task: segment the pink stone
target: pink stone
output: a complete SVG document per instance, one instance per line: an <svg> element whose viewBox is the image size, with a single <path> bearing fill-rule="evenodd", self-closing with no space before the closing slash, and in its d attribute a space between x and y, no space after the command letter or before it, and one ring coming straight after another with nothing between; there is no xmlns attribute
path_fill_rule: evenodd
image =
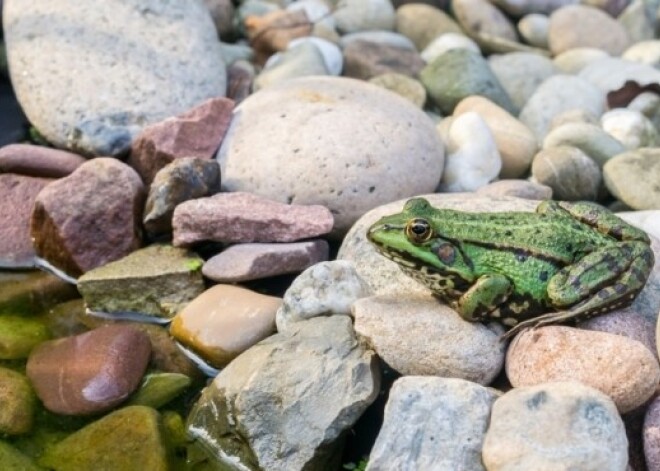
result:
<svg viewBox="0 0 660 471"><path fill-rule="evenodd" d="M333 224L333 216L327 208L319 205L289 205L244 192L220 193L213 196L184 202L175 209L173 219L173 245L178 246L186 246L202 241L213 241L227 243L267 242L290 242L307 238L317 237L331 231Z"/></svg>
<svg viewBox="0 0 660 471"><path fill-rule="evenodd" d="M146 184L151 184L157 172L175 159L185 157L193 157L205 159L213 158L222 141L230 122L234 105L233 101L227 98L221 97L208 100L194 108L182 114L144 128L132 144L131 154L128 162L138 173Z"/></svg>
<svg viewBox="0 0 660 471"><path fill-rule="evenodd" d="M83 157L73 153L56 149L33 145L23 144L12 144L0 148L0 173L13 173L38 177L57 178L67 176L87 160Z"/></svg>
<svg viewBox="0 0 660 471"><path fill-rule="evenodd" d="M92 414L109 410L122 402L137 389L148 364L151 351L149 338L144 332L125 325L109 325L75 336L44 342L34 349L28 359L26 371L39 398L50 411L61 414L72 415Z"/></svg>
<svg viewBox="0 0 660 471"><path fill-rule="evenodd" d="M234 245L208 260L202 268L203 276L218 282L235 282L259 279L273 276L300 272L314 264L328 259L329 246L325 240L315 240L295 243L251 243Z"/></svg>
<svg viewBox="0 0 660 471"><path fill-rule="evenodd" d="M34 258L35 254L30 236L30 220L35 200L40 191L53 180L49 179L10 174L0 174L0 201L4 202L0 206L0 267L7 268L26 268L35 266Z"/></svg>
<svg viewBox="0 0 660 471"><path fill-rule="evenodd" d="M36 254L70 276L76 277L84 272L120 258L139 248L141 244L141 215L144 198L143 184L135 171L115 158L95 158L82 165L70 175L54 182L42 190L36 199L31 222L31 233Z"/></svg>

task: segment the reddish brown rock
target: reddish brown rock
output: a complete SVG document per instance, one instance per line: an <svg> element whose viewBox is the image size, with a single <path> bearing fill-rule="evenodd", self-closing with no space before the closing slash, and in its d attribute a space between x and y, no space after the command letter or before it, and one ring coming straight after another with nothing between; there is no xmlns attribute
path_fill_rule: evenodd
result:
<svg viewBox="0 0 660 471"><path fill-rule="evenodd" d="M647 347L657 358L657 354L655 332L656 327L654 322L636 312L632 308L628 307L595 317L583 322L578 325L581 329L585 329L606 332L627 337L638 341Z"/></svg>
<svg viewBox="0 0 660 471"><path fill-rule="evenodd" d="M31 221L31 233L36 254L68 275L76 277L84 272L120 258L139 248L141 244L141 215L144 199L144 189L139 177L133 169L115 158L95 158L82 165L70 175L53 183L40 192L36 199Z"/></svg>
<svg viewBox="0 0 660 471"><path fill-rule="evenodd" d="M1 174L0 179L0 224L0 268L20 268L33 267L35 254L30 236L30 219L35 201L40 191L53 180L49 179L10 174Z"/></svg>
<svg viewBox="0 0 660 471"><path fill-rule="evenodd" d="M213 241L227 243L267 242L291 242L302 239L316 237L330 232L333 225L333 216L327 208L319 205L288 205L245 192L220 193L211 197L196 199L181 204L175 209L173 219L173 245L178 246L186 246L202 241Z"/></svg>
<svg viewBox="0 0 660 471"><path fill-rule="evenodd" d="M28 360L26 372L39 398L50 411L61 414L72 415L80 415L97 413L109 410L124 401L139 385L149 361L151 347L148 336L135 328L123 325L113 325L103 327L75 336L44 342L33 350Z"/></svg>
<svg viewBox="0 0 660 471"><path fill-rule="evenodd" d="M192 157L207 159L213 158L222 141L231 119L234 104L232 100L222 97L210 99L182 114L144 128L132 144L131 153L128 163L138 172L146 184L150 184L158 171L177 158Z"/></svg>
<svg viewBox="0 0 660 471"><path fill-rule="evenodd" d="M387 73L398 73L413 77L417 76L426 64L417 51L396 47L389 45L360 40L356 40L347 44L343 51L345 63L343 75L364 80L368 80L376 76Z"/></svg>
<svg viewBox="0 0 660 471"><path fill-rule="evenodd" d="M294 11L279 10L260 16L248 16L244 22L248 38L255 51L257 62L262 63L271 55L275 52L285 50L292 39L311 35L313 24L309 19L303 9Z"/></svg>
<svg viewBox="0 0 660 471"><path fill-rule="evenodd" d="M301 272L312 265L328 259L329 248L326 240L315 240L295 243L254 243L233 245L207 261L202 268L203 275L217 282L235 282L259 279L284 274Z"/></svg>
<svg viewBox="0 0 660 471"><path fill-rule="evenodd" d="M11 144L0 148L0 173L13 173L37 177L56 178L67 176L87 160L83 157L73 153L51 148L40 146L24 144Z"/></svg>

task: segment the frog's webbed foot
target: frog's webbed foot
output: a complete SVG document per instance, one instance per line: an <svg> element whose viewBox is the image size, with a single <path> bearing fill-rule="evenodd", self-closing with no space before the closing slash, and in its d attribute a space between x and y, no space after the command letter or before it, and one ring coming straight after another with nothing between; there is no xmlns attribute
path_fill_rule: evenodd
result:
<svg viewBox="0 0 660 471"><path fill-rule="evenodd" d="M500 342L511 338L526 329L533 329L549 325L565 323L574 320L575 315L571 310L567 311L552 312L523 321L514 326L500 337Z"/></svg>

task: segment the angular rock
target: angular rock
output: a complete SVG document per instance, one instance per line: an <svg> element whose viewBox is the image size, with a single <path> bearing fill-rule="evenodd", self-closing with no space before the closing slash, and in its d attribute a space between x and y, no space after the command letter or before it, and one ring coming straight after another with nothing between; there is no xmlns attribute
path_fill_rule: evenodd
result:
<svg viewBox="0 0 660 471"><path fill-rule="evenodd" d="M172 336L182 344L192 350L213 366L221 369L240 354L275 332L275 314L281 303L281 298L263 295L240 287L228 285L217 285L207 290L196 298L174 317L170 329Z"/></svg>
<svg viewBox="0 0 660 471"><path fill-rule="evenodd" d="M567 146L559 146L544 149L537 153L532 163L531 172L534 181L552 188L554 197L560 200L575 201L585 200L590 201L597 201L602 182L602 177L600 169L594 161L578 148Z"/></svg>
<svg viewBox="0 0 660 471"><path fill-rule="evenodd" d="M611 400L598 390L576 382L554 382L536 386L515 388L506 393L494 402L490 421L483 447L483 463L489 471L519 471L551 469L590 471L624 471L628 460L628 444L623 422Z"/></svg>
<svg viewBox="0 0 660 471"><path fill-rule="evenodd" d="M356 333L392 368L402 375L426 375L458 378L486 385L498 375L504 362L505 346L499 339L503 329L495 324L470 323L464 320L454 311L430 295L413 295L405 296L380 295L357 300L352 306Z"/></svg>
<svg viewBox="0 0 660 471"><path fill-rule="evenodd" d="M31 233L36 254L69 276L76 277L89 270L120 258L137 249L141 244L141 213L143 205L144 193L142 182L133 169L113 158L96 158L82 165L70 175L50 184L40 192L35 202L31 223Z"/></svg>
<svg viewBox="0 0 660 471"><path fill-rule="evenodd" d="M548 37L550 49L554 55L570 49L585 47L595 48L603 50L614 56L621 55L630 44L630 40L623 26L608 14L596 8L586 5L569 5L555 11L550 17Z"/></svg>
<svg viewBox="0 0 660 471"><path fill-rule="evenodd" d="M300 204L320 204L329 208L335 217L334 237L343 235L364 212L381 204L400 198L434 190L441 176L444 163L444 150L433 124L426 114L409 102L377 86L361 81L339 77L307 77L292 80L263 89L247 98L237 109L231 126L218 153L223 175L223 191L248 191L279 201ZM394 141L387 136L397 135Z"/></svg>
<svg viewBox="0 0 660 471"><path fill-rule="evenodd" d="M395 381L390 390L383 424L369 457L367 470L372 471L399 469L449 471L462 470L485 471L481 459L481 450L490 414L491 407L497 396L495 391L464 380L449 378L413 376L405 376Z"/></svg>
<svg viewBox="0 0 660 471"><path fill-rule="evenodd" d="M306 238L316 237L330 232L333 226L333 216L327 208L317 205L304 206L296 204L288 205L249 193L241 192L221 193L211 197L201 198L183 203L176 207L173 218L173 242L175 246L186 246L205 240L227 243L270 242L290 242Z"/></svg>
<svg viewBox="0 0 660 471"><path fill-rule="evenodd" d="M506 364L507 376L514 387L529 386L552 381L578 381L597 389L610 396L622 414L630 411L641 405L653 395L660 380L660 368L654 354L639 342L622 336L601 332L584 330L563 326L548 326L532 330L525 331L518 335L511 344L507 353Z"/></svg>
<svg viewBox="0 0 660 471"><path fill-rule="evenodd" d="M89 271L78 279L77 287L82 295L89 310L107 313L136 313L163 318L171 318L205 290L201 270L204 261L194 253L167 245L156 244L136 251L123 258Z"/></svg>
<svg viewBox="0 0 660 471"><path fill-rule="evenodd" d="M208 278L217 282L226 283L245 281L265 278L280 275L300 272L315 264L328 259L329 249L326 240L311 240L306 242L271 244L261 243L241 244L233 245L206 261L202 269L203 275Z"/></svg>
<svg viewBox="0 0 660 471"><path fill-rule="evenodd" d="M466 49L452 49L441 55L423 69L420 73L420 79L427 89L429 96L440 108L446 114L452 113L455 107L462 99L472 95L484 96L511 113L518 113L507 93L493 73L485 59L479 54Z"/></svg>
<svg viewBox="0 0 660 471"><path fill-rule="evenodd" d="M138 173L146 184L150 184L159 170L178 158L192 157L200 159L211 159L219 147L231 120L234 102L227 98L218 97L210 99L178 116L172 117L144 128L132 144L131 153L128 162Z"/></svg>
<svg viewBox="0 0 660 471"><path fill-rule="evenodd" d="M80 297L76 287L50 274L40 271L31 272L8 272L0 273L0 314L29 315L40 314L59 303Z"/></svg>
<svg viewBox="0 0 660 471"><path fill-rule="evenodd" d="M131 327L119 325L113 325L99 328L80 335L44 342L32 351L27 363L26 372L39 398L50 411L60 414L71 415L93 414L109 410L121 403L138 387L148 363L151 349L147 335Z"/></svg>
<svg viewBox="0 0 660 471"><path fill-rule="evenodd" d="M35 253L30 236L30 221L35 201L39 192L54 180L50 179L10 174L0 174L0 200L11 204L0 204L0 268L27 268L35 266Z"/></svg>
<svg viewBox="0 0 660 471"><path fill-rule="evenodd" d="M460 27L455 20L444 11L431 5L419 3L413 3L400 6L396 11L396 27L397 31L411 39L415 44L417 50L421 51L427 47L435 38L445 33L463 33Z"/></svg>
<svg viewBox="0 0 660 471"><path fill-rule="evenodd" d="M357 40L349 43L343 50L345 64L343 74L344 76L367 80L379 75L387 73L397 73L412 77L417 76L425 64L418 52L403 48L361 40Z"/></svg>
<svg viewBox="0 0 660 471"><path fill-rule="evenodd" d="M478 96L471 96L460 101L454 111L453 116L456 117L468 112L475 112L485 121L492 133L502 161L502 168L498 176L504 178L513 178L522 176L527 172L538 147L538 144L534 135L525 125L503 109L485 98Z"/></svg>
<svg viewBox="0 0 660 471"><path fill-rule="evenodd" d="M370 294L369 288L356 272L355 265L351 262L339 260L335 260L317 264L307 269L296 278L284 294L282 306L278 310L276 316L277 328L279 332L286 331L295 323L319 316L342 315L351 315L351 305L357 300Z"/></svg>
<svg viewBox="0 0 660 471"><path fill-rule="evenodd" d="M37 405L36 397L28 380L23 374L4 368L0 367L0 433L4 435L17 435L30 432L32 428L34 415ZM0 463L6 464L2 459L0 454Z"/></svg>
<svg viewBox="0 0 660 471"><path fill-rule="evenodd" d="M0 359L4 360L13 359L24 359L28 357L33 348L50 338L50 334L47 328L41 320L29 317L6 314L0 317Z"/></svg>
<svg viewBox="0 0 660 471"><path fill-rule="evenodd" d="M319 471L339 467L341 438L377 396L379 387L379 374L375 355L357 342L349 319L346 315L312 319L295 325L289 332L277 334L257 344L230 363L204 392L188 417L188 434L200 441L225 463L230 462L245 469L267 469L271 471Z"/></svg>
<svg viewBox="0 0 660 471"><path fill-rule="evenodd" d="M68 175L87 160L76 154L56 149L40 146L25 144L11 144L0 148L0 173L12 173L36 177L49 178L60 178Z"/></svg>
<svg viewBox="0 0 660 471"><path fill-rule="evenodd" d="M509 196L533 200L547 200L552 199L553 190L548 186L526 180L504 179L489 184L477 190L477 194L487 197L496 197Z"/></svg>
<svg viewBox="0 0 660 471"><path fill-rule="evenodd" d="M656 148L646 148L622 153L611 159L604 165L603 174L605 184L610 192L617 198L632 208L638 210L660 209L660 189L657 184L660 178L660 150Z"/></svg>
<svg viewBox="0 0 660 471"><path fill-rule="evenodd" d="M116 156L129 150L132 138L145 126L182 112L209 98L225 95L226 74L214 25L208 11L201 1L186 3L139 0L118 3L112 0L102 0L91 4L68 0L58 0L44 3L6 2L4 10L5 37L13 86L23 109L31 122L48 141L60 147L91 155Z"/></svg>
<svg viewBox="0 0 660 471"><path fill-rule="evenodd" d="M207 160L196 158L180 158L173 161L161 169L155 176L151 184L145 206L143 220L145 228L150 234L159 234L172 232L172 217L176 206L184 201L212 195L220 191L220 168L215 160Z"/></svg>
<svg viewBox="0 0 660 471"><path fill-rule="evenodd" d="M109 469L118 470L139 469L153 471L169 471L165 441L161 431L160 414L154 409L143 406L129 406L113 412L84 427L48 449L39 461L41 465L60 471L77 471L89 469Z"/></svg>

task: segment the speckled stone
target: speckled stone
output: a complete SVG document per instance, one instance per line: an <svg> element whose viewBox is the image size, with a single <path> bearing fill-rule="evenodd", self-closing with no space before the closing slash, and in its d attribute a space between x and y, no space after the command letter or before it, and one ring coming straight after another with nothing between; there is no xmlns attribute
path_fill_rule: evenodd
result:
<svg viewBox="0 0 660 471"><path fill-rule="evenodd" d="M440 303L431 295L410 295L406 296L380 295L357 300L352 306L356 331L387 364L402 375L426 375L459 378L487 385L497 376L502 367L505 345L498 339L504 330L496 324L487 325L465 321L452 309Z"/></svg>
<svg viewBox="0 0 660 471"><path fill-rule="evenodd" d="M58 146L87 154L104 156L121 154L127 151L133 138L143 126L182 112L208 98L225 95L226 74L214 25L207 9L200 0L182 3L153 0L135 0L130 2L98 1L92 4L69 0L29 3L13 0L4 3L4 33L13 85L20 103L31 123L51 142Z"/></svg>
<svg viewBox="0 0 660 471"><path fill-rule="evenodd" d="M494 402L489 425L483 445L483 461L488 471L572 470L589 471L624 471L628 461L628 443L623 422L611 400L598 390L576 382L551 382L531 387L517 387L506 393Z"/></svg>
<svg viewBox="0 0 660 471"><path fill-rule="evenodd" d="M41 146L25 144L11 144L0 148L0 173L12 173L36 177L55 178L63 177L68 175L87 160L76 154L56 149Z"/></svg>
<svg viewBox="0 0 660 471"><path fill-rule="evenodd" d="M444 163L444 149L431 120L418 108L406 100L378 86L353 79L337 77L310 77L295 79L263 89L247 98L235 111L234 119L218 155L223 177L222 187L226 191L249 191L275 200L304 205L317 204L325 206L333 213L335 221L333 235L342 235L365 211L391 200L434 190L441 176ZM395 141L388 137L397 135Z"/></svg>
<svg viewBox="0 0 660 471"><path fill-rule="evenodd" d="M641 405L653 395L660 380L660 368L654 355L641 343L623 336L602 332L584 330L563 326L548 326L522 332L512 342L507 353L506 364L507 376L514 387L529 386L551 381L579 381L597 389L610 396L622 413L630 411Z"/></svg>
<svg viewBox="0 0 660 471"><path fill-rule="evenodd" d="M629 307L595 317L578 324L578 328L604 332L625 336L641 343L657 357L655 325L652 321L639 314Z"/></svg>

